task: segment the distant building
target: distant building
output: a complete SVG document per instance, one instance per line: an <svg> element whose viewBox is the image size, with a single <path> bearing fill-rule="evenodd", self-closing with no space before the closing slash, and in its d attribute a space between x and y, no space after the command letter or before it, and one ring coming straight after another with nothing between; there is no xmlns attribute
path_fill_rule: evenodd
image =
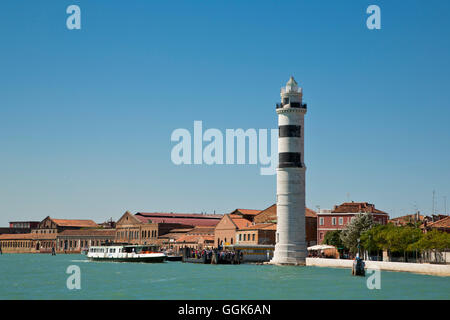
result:
<svg viewBox="0 0 450 320"><path fill-rule="evenodd" d="M56 238L57 244L57 251L62 252L78 253L88 249L91 246L99 246L105 244L114 242L115 238L115 229L101 229L90 229L70 230L66 230L58 234Z"/></svg>
<svg viewBox="0 0 450 320"><path fill-rule="evenodd" d="M223 215L219 214L214 214L180 213L150 213L138 212L135 216L140 220L145 223L166 223L184 225L195 227L196 226L215 226L219 222Z"/></svg>
<svg viewBox="0 0 450 320"><path fill-rule="evenodd" d="M84 229L89 228L95 228L93 229L100 227L92 220L79 220L59 219L55 219L48 216L38 224L37 228L32 230L32 233L49 234L47 233L54 234L59 233L65 230L78 230L84 228Z"/></svg>
<svg viewBox="0 0 450 320"><path fill-rule="evenodd" d="M275 245L276 223L260 223L258 224L253 224L249 226L241 228L236 231L236 236L237 238L236 243L240 245Z"/></svg>
<svg viewBox="0 0 450 320"><path fill-rule="evenodd" d="M17 234L30 233L32 229L36 228L39 223L38 221L17 221L13 222L9 222L9 227L6 227L0 228L0 234Z"/></svg>
<svg viewBox="0 0 450 320"><path fill-rule="evenodd" d="M403 216L398 217L394 218L388 220L388 223L391 223L397 226L402 226L407 225L413 223L411 224L419 223L417 222L421 223L424 221L425 217L426 216L422 215L418 212L417 213Z"/></svg>
<svg viewBox="0 0 450 320"><path fill-rule="evenodd" d="M215 228L206 226L199 226L192 229L177 239L170 247L172 249L177 252L179 252L181 248L189 247L190 248L200 250L206 249L210 249L214 247L214 232Z"/></svg>
<svg viewBox="0 0 450 320"><path fill-rule="evenodd" d="M436 230L444 232L450 233L450 216L448 216L442 215L445 216L441 219L433 222L429 222L425 220L423 225L420 226L425 233L432 230Z"/></svg>
<svg viewBox="0 0 450 320"><path fill-rule="evenodd" d="M232 215L236 215L240 216L245 219L252 221L254 221L255 217L262 212L261 210L249 209L237 209L230 213Z"/></svg>
<svg viewBox="0 0 450 320"><path fill-rule="evenodd" d="M116 223L111 217L110 219L102 223L99 223L98 225L103 228L106 229L115 229L116 225Z"/></svg>
<svg viewBox="0 0 450 320"><path fill-rule="evenodd" d="M316 212L308 208L305 208L305 220L306 242L308 247L317 244L317 217ZM277 207L275 203L269 207L263 210L254 217L254 224L267 223L277 223Z"/></svg>
<svg viewBox="0 0 450 320"><path fill-rule="evenodd" d="M0 235L0 245L3 253L44 253L51 252L52 248L56 248L56 233L48 233L44 234L34 233L23 233L21 234L4 234Z"/></svg>
<svg viewBox="0 0 450 320"><path fill-rule="evenodd" d="M351 220L357 215L361 213L371 213L376 223L383 224L383 225L387 224L389 217L387 213L380 210L376 209L374 205L366 202L348 202L334 207L334 210L320 210L317 214L317 240L320 245L322 243L326 233L333 230L343 230Z"/></svg>
<svg viewBox="0 0 450 320"><path fill-rule="evenodd" d="M252 220L244 218L245 214L241 214L235 210L233 214L228 214L224 215L220 222L216 225L214 233L214 246L216 247L225 245L230 244L232 245L236 243L236 232L241 229L249 226L253 224Z"/></svg>
<svg viewBox="0 0 450 320"><path fill-rule="evenodd" d="M115 241L119 243L136 244L157 244L161 245L168 242L164 236L170 233L175 229L185 229L187 231L197 226L214 225L220 220L219 215L184 214L162 213L138 213L134 215L127 211L116 223L116 234Z"/></svg>
<svg viewBox="0 0 450 320"><path fill-rule="evenodd" d="M9 222L9 226L10 228L21 229L33 229L37 228L40 222L38 221L16 221L14 222Z"/></svg>
<svg viewBox="0 0 450 320"><path fill-rule="evenodd" d="M106 240L112 237L101 238L93 235L99 226L93 220L78 220L56 219L48 217L38 223L35 229L32 229L30 233L12 234L6 234L0 235L0 242L3 252L14 253L50 253L53 249L56 252L72 251L79 252L82 244L81 241L85 241ZM88 231L91 232L91 237L86 236ZM64 240L73 241L66 244ZM69 236L69 232L71 236L70 239L63 236ZM61 239L57 238L62 235Z"/></svg>

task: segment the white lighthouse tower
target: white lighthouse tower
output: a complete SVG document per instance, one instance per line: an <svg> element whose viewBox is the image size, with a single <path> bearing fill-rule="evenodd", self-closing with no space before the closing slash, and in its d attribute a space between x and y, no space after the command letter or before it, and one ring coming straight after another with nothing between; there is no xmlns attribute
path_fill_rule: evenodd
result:
<svg viewBox="0 0 450 320"><path fill-rule="evenodd" d="M279 159L279 165L277 169L277 220L276 243L274 255L271 261L272 264L304 265L307 252L305 234L305 178L304 151L304 116L307 110L306 105L302 103L302 89L298 87L297 83L292 76L284 88L281 89L281 103L276 105L276 111L278 115L279 133L278 145Z"/></svg>

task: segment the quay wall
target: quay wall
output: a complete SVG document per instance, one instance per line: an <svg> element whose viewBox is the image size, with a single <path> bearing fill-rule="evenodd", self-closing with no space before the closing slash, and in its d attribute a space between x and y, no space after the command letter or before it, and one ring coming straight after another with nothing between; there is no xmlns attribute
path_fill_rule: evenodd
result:
<svg viewBox="0 0 450 320"><path fill-rule="evenodd" d="M441 276L450 276L450 265L444 265L421 263L423 264L415 263L392 262L372 261L365 261L365 265L366 269L372 269L377 268L381 270L388 271L410 272L415 273L432 275ZM306 265L309 266L327 267L338 268L352 268L353 260L339 259L313 258L306 258Z"/></svg>

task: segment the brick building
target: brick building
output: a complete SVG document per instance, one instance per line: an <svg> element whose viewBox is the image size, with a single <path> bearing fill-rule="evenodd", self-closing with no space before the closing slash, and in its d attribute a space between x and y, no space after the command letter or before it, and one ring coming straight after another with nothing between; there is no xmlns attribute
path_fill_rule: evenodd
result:
<svg viewBox="0 0 450 320"><path fill-rule="evenodd" d="M238 213L235 209L234 214L230 214L224 215L220 222L216 225L214 233L214 246L217 247L220 245L232 244L231 245L236 243L236 233L238 230L251 225L253 221L243 217L246 216Z"/></svg>
<svg viewBox="0 0 450 320"><path fill-rule="evenodd" d="M152 244L165 245L176 240L179 236L170 237L167 235L174 234L186 233L197 226L213 227L219 222L222 215L187 214L177 213L138 213L134 215L127 211L119 220L116 224L116 242L120 243L137 244ZM178 229L178 233L173 231Z"/></svg>
<svg viewBox="0 0 450 320"><path fill-rule="evenodd" d="M115 238L115 229L81 229L79 230L67 230L63 231L57 235L56 239L57 245L57 252L78 253L88 249L91 246L99 246L106 243L110 243L114 242Z"/></svg>
<svg viewBox="0 0 450 320"><path fill-rule="evenodd" d="M317 240L319 244L321 244L327 232L334 230L343 230L351 220L357 215L361 213L371 213L376 223L387 224L389 217L387 213L380 210L376 209L374 205L366 202L347 202L349 203L344 203L338 206L335 206L333 210L321 210L317 214Z"/></svg>
<svg viewBox="0 0 450 320"><path fill-rule="evenodd" d="M0 244L3 252L14 253L50 253L53 249L57 252L62 252L64 249L58 240L58 236L65 231L70 231L77 232L81 230L94 230L98 228L98 226L93 220L78 220L56 219L46 217L45 219L38 223L35 229L31 229L31 233L11 234L6 234L0 235Z"/></svg>
<svg viewBox="0 0 450 320"><path fill-rule="evenodd" d="M177 239L170 247L172 249L176 252L179 252L181 248L189 247L189 248L201 250L204 249L210 249L214 247L214 233L215 227L202 226L198 226L190 230L186 233Z"/></svg>
<svg viewBox="0 0 450 320"><path fill-rule="evenodd" d="M305 208L305 222L306 240L307 246L311 246L317 244L317 217L316 212L308 208ZM277 207L275 203L269 207L263 210L258 214L254 218L254 224L269 223L277 223ZM275 232L276 234L276 227ZM275 244L275 242L272 243Z"/></svg>
<svg viewBox="0 0 450 320"><path fill-rule="evenodd" d="M236 243L240 245L275 245L276 223L260 223L258 224L253 224L249 226L241 228L236 231L236 239L237 237Z"/></svg>

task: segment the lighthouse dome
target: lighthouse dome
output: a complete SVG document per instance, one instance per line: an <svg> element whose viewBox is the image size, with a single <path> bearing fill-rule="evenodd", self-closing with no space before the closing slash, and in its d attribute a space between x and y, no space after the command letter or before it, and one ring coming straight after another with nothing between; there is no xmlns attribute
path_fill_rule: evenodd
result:
<svg viewBox="0 0 450 320"><path fill-rule="evenodd" d="M298 90L298 84L292 76L291 76L289 80L286 84L286 92L297 92Z"/></svg>

